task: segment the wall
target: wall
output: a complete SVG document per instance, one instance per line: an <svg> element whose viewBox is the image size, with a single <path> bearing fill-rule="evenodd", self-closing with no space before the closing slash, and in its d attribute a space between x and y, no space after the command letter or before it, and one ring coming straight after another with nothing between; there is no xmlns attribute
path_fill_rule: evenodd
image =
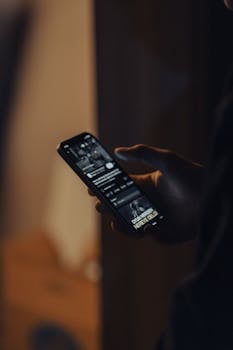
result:
<svg viewBox="0 0 233 350"><path fill-rule="evenodd" d="M31 30L28 36L18 80L16 101L12 109L12 122L10 128L7 148L8 156L8 161L6 165L6 179L4 200L5 212L5 233L10 234L43 230L50 231L64 259L71 264L77 263L86 249L87 241L92 242L95 236L96 228L96 220L92 202L88 197L84 188L75 177L56 155L56 146L62 139L67 138L84 130L95 131L95 92L92 5L92 0L72 0L68 2L64 0L41 0L32 2Z"/></svg>

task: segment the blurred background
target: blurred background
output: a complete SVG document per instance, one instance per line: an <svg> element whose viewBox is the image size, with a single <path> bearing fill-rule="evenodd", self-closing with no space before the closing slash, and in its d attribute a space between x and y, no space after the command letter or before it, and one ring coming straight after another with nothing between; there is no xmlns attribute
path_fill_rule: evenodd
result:
<svg viewBox="0 0 233 350"><path fill-rule="evenodd" d="M222 94L226 74L231 68L233 45L233 17L219 2L196 0L146 0L142 2L138 0L0 0L0 142L2 263L1 316L1 350L61 350L137 350L152 349L166 324L169 305L174 288L191 269L195 248L193 243L171 248L150 240L136 241L112 232L104 219L97 217L94 208L94 200L87 195L86 188L56 154L56 146L62 140L86 130L98 135L111 152L116 146L143 143L172 149L187 157L205 164L213 125L214 110Z"/></svg>

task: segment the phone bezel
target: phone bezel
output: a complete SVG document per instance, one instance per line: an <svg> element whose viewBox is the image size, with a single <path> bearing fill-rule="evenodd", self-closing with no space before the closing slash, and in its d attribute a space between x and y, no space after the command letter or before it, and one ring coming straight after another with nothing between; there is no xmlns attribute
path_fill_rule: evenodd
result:
<svg viewBox="0 0 233 350"><path fill-rule="evenodd" d="M100 145L114 160L117 164L119 168L125 176L132 180L129 176L120 165L117 160L102 144L94 135L88 132L84 132L69 139L62 141L57 147L57 151L59 154L87 186L96 196L96 197L106 205L120 221L121 224L127 232L125 232L139 238L145 236L144 227L137 229L135 229L122 215L111 203L95 186L88 177L83 174L82 170L77 167L69 156L64 149L64 145L70 145L78 143L84 141L85 136L89 136L94 138ZM161 223L164 219L164 217L159 207L154 204L159 214L156 220L158 224L155 226L155 230L158 229ZM139 190L142 194L148 197L144 191L134 182L134 184ZM148 198L152 203L153 204L150 198Z"/></svg>

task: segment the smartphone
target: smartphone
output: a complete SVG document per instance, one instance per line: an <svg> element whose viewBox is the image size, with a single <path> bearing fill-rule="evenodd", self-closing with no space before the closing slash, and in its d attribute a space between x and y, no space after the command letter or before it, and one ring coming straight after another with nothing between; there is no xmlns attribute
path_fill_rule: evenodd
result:
<svg viewBox="0 0 233 350"><path fill-rule="evenodd" d="M158 229L165 218L158 209L132 179L127 174L118 163L116 159L105 149L95 136L89 133L85 132L81 134L64 141L58 145L57 150L61 156L82 180L92 191L100 201L104 203L114 215L123 227L125 232L136 237L143 237L145 234L145 227L149 224Z"/></svg>

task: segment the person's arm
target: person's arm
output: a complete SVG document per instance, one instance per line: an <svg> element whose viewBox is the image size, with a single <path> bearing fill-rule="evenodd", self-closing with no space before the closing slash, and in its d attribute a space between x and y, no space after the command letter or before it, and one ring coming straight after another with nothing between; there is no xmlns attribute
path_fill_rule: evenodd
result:
<svg viewBox="0 0 233 350"><path fill-rule="evenodd" d="M233 287L231 275L231 263L229 267L229 259L232 260L232 255L229 249L224 249L225 254L220 257L217 247L216 255L212 257L211 262L206 266L203 265L198 272L194 274L178 289L173 298L167 329L161 337L155 350L208 350L206 349L217 350L222 349L224 350L233 349L233 308L232 295ZM226 260L224 256L226 253L228 256Z"/></svg>

